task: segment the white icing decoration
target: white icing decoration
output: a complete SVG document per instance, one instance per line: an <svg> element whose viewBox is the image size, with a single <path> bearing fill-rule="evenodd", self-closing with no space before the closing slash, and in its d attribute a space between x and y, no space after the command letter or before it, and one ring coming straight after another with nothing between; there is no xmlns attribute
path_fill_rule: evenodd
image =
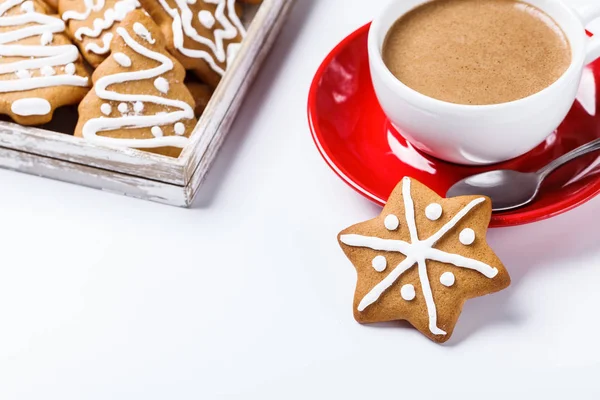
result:
<svg viewBox="0 0 600 400"><path fill-rule="evenodd" d="M30 72L26 69L20 69L22 70L18 70L15 72L16 76L20 79L27 79L31 77L31 76Z"/></svg>
<svg viewBox="0 0 600 400"><path fill-rule="evenodd" d="M106 103L103 103L100 108L101 112L106 115L108 115L112 112L112 108L110 104Z"/></svg>
<svg viewBox="0 0 600 400"><path fill-rule="evenodd" d="M35 11L34 5L32 1L27 1L23 2L20 8L23 13L31 13Z"/></svg>
<svg viewBox="0 0 600 400"><path fill-rule="evenodd" d="M52 16L39 13L34 10L31 2L20 0L6 0L0 4L0 27L17 28L13 30L0 32L0 56L26 58L0 65L0 74L16 73L20 80L10 79L0 80L0 93L31 90L40 88L65 85L70 86L88 86L88 77L66 75L40 76L32 77L28 70L40 69L45 66L51 67L63 65L76 61L79 56L77 47L72 45L43 46L40 38L44 35L63 32L65 28L63 21ZM40 36L39 45L13 43L35 36ZM6 12L18 5L27 12L23 14L13 14L7 17Z"/></svg>
<svg viewBox="0 0 600 400"><path fill-rule="evenodd" d="M134 112L136 113L140 113L144 110L144 106L143 102L139 101L136 101L133 106Z"/></svg>
<svg viewBox="0 0 600 400"><path fill-rule="evenodd" d="M425 210L426 217L430 220L434 221L438 220L441 216L443 211L441 205L437 203L432 203L427 206Z"/></svg>
<svg viewBox="0 0 600 400"><path fill-rule="evenodd" d="M155 39L153 39L151 34L146 28L144 25L138 22L134 22L133 29L136 34L151 44L155 44Z"/></svg>
<svg viewBox="0 0 600 400"><path fill-rule="evenodd" d="M105 0L97 0L97 4L94 4L94 0L82 0L86 8L84 12L79 12L72 10L66 11L62 16L63 21L67 21L71 19L81 21L85 20L88 18L92 11L96 12L101 11L105 4Z"/></svg>
<svg viewBox="0 0 600 400"><path fill-rule="evenodd" d="M377 256L372 259L372 266L377 272L381 272L384 271L387 266L387 261L385 257L380 255Z"/></svg>
<svg viewBox="0 0 600 400"><path fill-rule="evenodd" d="M183 123L179 122L177 122L174 126L174 131L176 135L183 135L185 132L185 126Z"/></svg>
<svg viewBox="0 0 600 400"><path fill-rule="evenodd" d="M208 29L212 29L216 22L214 16L207 10L201 10L198 14L198 18L201 24Z"/></svg>
<svg viewBox="0 0 600 400"><path fill-rule="evenodd" d="M154 84L157 90L164 94L167 94L169 90L169 85L168 81L164 78L163 77L159 77L155 79Z"/></svg>
<svg viewBox="0 0 600 400"><path fill-rule="evenodd" d="M51 76L55 75L55 71L53 67L46 65L41 68L40 71L43 76Z"/></svg>
<svg viewBox="0 0 600 400"><path fill-rule="evenodd" d="M388 239L351 234L340 236L341 242L349 246L364 247L380 251L397 252L403 254L406 258L399 264L365 295L359 304L358 311L363 311L379 299L381 295L397 281L403 273L416 264L418 265L418 271L421 288L428 312L429 322L429 328L432 333L438 335L446 335L444 331L437 327L437 311L429 281L427 269L426 260L436 261L453 265L457 267L469 269L479 272L488 278L493 278L498 274L498 270L480 261L459 255L446 252L432 247L450 231L474 208L485 201L485 198L478 198L472 201L455 215L452 219L441 227L438 231L428 238L423 240L419 240L414 213L414 204L410 193L411 182L409 178L404 178L402 184L406 220L410 237L410 243L402 240Z"/></svg>
<svg viewBox="0 0 600 400"><path fill-rule="evenodd" d="M119 112L123 114L128 112L129 106L128 108L128 104L124 103L120 103L117 108Z"/></svg>
<svg viewBox="0 0 600 400"><path fill-rule="evenodd" d="M127 68L131 66L132 64L131 59L125 54L121 52L113 53L113 57L116 62L120 65Z"/></svg>
<svg viewBox="0 0 600 400"><path fill-rule="evenodd" d="M241 48L241 43L232 43L228 46L227 51L227 65L231 65L234 61Z"/></svg>
<svg viewBox="0 0 600 400"><path fill-rule="evenodd" d="M40 37L40 44L43 46L45 46L49 44L53 41L53 34L50 32L44 32Z"/></svg>
<svg viewBox="0 0 600 400"><path fill-rule="evenodd" d="M68 75L72 75L75 73L76 69L74 64L73 63L69 63L65 65L64 68L65 73L70 74Z"/></svg>
<svg viewBox="0 0 600 400"><path fill-rule="evenodd" d="M102 39L102 46L100 46L95 42L91 42L85 45L85 51L90 52L100 55L107 54L110 50L110 44L113 37L112 33L108 32L103 35L101 41Z"/></svg>
<svg viewBox="0 0 600 400"><path fill-rule="evenodd" d="M74 34L75 38L81 41L85 35L92 38L98 38L103 31L111 28L115 22L120 22L126 17L128 13L141 6L137 0L119 0L114 4L113 8L106 9L102 18L97 18L92 22L93 27L82 27L76 30ZM71 11L64 12L61 18L65 21L72 19L82 21L88 18L92 11L99 12L105 7L105 0L98 0L98 3L93 4L93 0L84 0L86 10L82 13Z"/></svg>
<svg viewBox="0 0 600 400"><path fill-rule="evenodd" d="M455 281L455 275L451 272L445 272L441 275L440 279L440 283L446 287L450 287L454 285Z"/></svg>
<svg viewBox="0 0 600 400"><path fill-rule="evenodd" d="M233 23L239 32L242 37L246 37L246 31L241 21L237 15L237 10L236 12L235 6L236 0L227 0L227 10L229 18ZM216 4L216 2L222 1L224 0L205 0L206 2ZM217 12L218 14L218 9Z"/></svg>
<svg viewBox="0 0 600 400"><path fill-rule="evenodd" d="M459 236L459 240L462 244L467 246L473 244L475 240L475 232L470 228L465 228L460 232Z"/></svg>
<svg viewBox="0 0 600 400"><path fill-rule="evenodd" d="M389 215L388 214L384 220L384 224L387 230L393 231L399 228L399 221L398 217L392 214Z"/></svg>
<svg viewBox="0 0 600 400"><path fill-rule="evenodd" d="M111 118L100 117L87 120L82 129L82 135L86 139L99 144L105 144L139 148L151 148L169 146L183 148L189 141L187 137L174 135L147 139L133 139L113 138L97 135L98 132L127 128L131 129L173 124L183 119L191 119L195 117L192 107L184 101L165 98L147 94L121 94L106 88L117 83L140 81L154 78L173 69L173 63L169 57L146 48L132 38L124 28L118 27L115 32L122 37L126 45L139 54L160 63L157 67L149 69L125 72L104 76L96 81L93 89L99 98L108 101L133 102L139 101L167 107L177 110L162 114L150 115L134 115Z"/></svg>
<svg viewBox="0 0 600 400"><path fill-rule="evenodd" d="M45 99L41 98L26 98L22 99L15 100L11 105L11 110L14 114L22 116L43 115L47 115L51 110L51 106L49 102Z"/></svg>
<svg viewBox="0 0 600 400"><path fill-rule="evenodd" d="M157 138L163 137L163 132L161 128L157 126L155 126L151 128L151 133Z"/></svg>
<svg viewBox="0 0 600 400"><path fill-rule="evenodd" d="M412 301L416 296L415 287L411 284L406 284L401 287L401 296L404 300L408 301Z"/></svg>
<svg viewBox="0 0 600 400"><path fill-rule="evenodd" d="M239 35L243 38L247 34L239 18L235 9L235 0L204 0L205 3L216 4L216 9L214 15L215 20L224 28L213 30L214 41L199 34L192 24L193 14L185 0L174 0L176 4L177 8L171 8L166 0L158 0L163 8L173 19L171 27L172 28L174 45L177 50L187 57L203 59L218 75L224 75L224 69L219 66L216 61L227 64L225 65L230 65L232 61L227 57L233 53L226 51L224 41L234 39ZM187 48L184 45L184 35L190 39L209 48L212 53L202 50ZM239 47L239 43L233 43L228 46L235 45ZM199 14L197 18L201 18Z"/></svg>

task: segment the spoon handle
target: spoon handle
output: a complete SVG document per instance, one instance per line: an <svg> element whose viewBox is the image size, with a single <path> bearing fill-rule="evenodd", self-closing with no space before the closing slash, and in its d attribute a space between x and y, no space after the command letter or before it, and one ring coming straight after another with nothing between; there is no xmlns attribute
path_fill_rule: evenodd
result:
<svg viewBox="0 0 600 400"><path fill-rule="evenodd" d="M563 165L577 158L597 150L600 150L600 137L586 144L581 146L562 156L553 161L546 166L541 169L537 172L541 180L545 179L547 176Z"/></svg>

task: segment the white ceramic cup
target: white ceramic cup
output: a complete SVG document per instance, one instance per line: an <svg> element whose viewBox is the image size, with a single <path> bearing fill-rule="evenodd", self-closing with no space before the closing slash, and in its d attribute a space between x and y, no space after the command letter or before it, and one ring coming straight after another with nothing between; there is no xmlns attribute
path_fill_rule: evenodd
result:
<svg viewBox="0 0 600 400"><path fill-rule="evenodd" d="M554 83L541 91L523 99L494 105L461 105L438 100L419 93L400 82L388 69L382 60L382 47L387 33L397 19L409 11L430 0L395 0L371 24L368 41L369 60L373 84L378 99L387 117L403 136L419 149L438 158L459 164L480 165L495 163L511 159L530 151L545 140L559 125L566 116L574 102L584 67L591 62L600 57L600 35L589 39L585 32L585 25L600 15L600 0L589 0L591 4L574 9L558 0L525 0L525 2L537 7L553 18L562 29L570 42L572 53L572 62L564 74Z"/></svg>

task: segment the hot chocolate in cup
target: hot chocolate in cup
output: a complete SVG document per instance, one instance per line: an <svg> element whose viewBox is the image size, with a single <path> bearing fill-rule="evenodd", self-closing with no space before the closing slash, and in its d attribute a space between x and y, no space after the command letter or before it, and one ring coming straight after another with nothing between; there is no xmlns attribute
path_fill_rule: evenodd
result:
<svg viewBox="0 0 600 400"><path fill-rule="evenodd" d="M540 70L540 76L530 76L529 82L521 80L514 89L500 93L506 82L491 82L489 96L479 90L478 81L485 78L474 73L472 79L460 80L471 76L452 74L457 65L449 65L448 69L440 69L444 74L436 75L436 70L423 71L423 79L409 62L392 72L385 63L383 55L384 43L391 29L412 17L415 11L431 6L420 7L430 0L394 0L372 23L369 34L368 47L372 80L378 100L393 126L416 147L424 152L441 159L459 164L476 165L490 164L508 160L528 152L544 141L559 125L566 116L575 99L584 67L600 56L600 37L589 38L585 31L585 25L600 15L600 3L593 0L586 6L573 8L557 0L525 0L515 4L535 11L552 22L553 28L567 43L562 50L549 41L540 45L547 46L546 54L559 58L545 61L553 70L539 69L540 65L532 65L528 72ZM412 42L413 55L419 60L435 59L439 54L428 53ZM506 68L527 68L531 60L512 57L512 63L505 63ZM484 57L474 56L486 62L502 49L479 47ZM526 29L526 23L516 20L514 26L506 25L508 37L517 29ZM497 77L515 85L515 77L507 71ZM455 1L463 7L474 1L450 0L432 0L448 3ZM443 41L430 48L448 52ZM539 45L541 36L537 33L531 37L534 44ZM461 38L451 37L453 31L447 30L449 44ZM494 32L502 36L501 27L495 27ZM570 51L570 57L565 57L561 52ZM493 41L489 43L502 43L501 39ZM461 51L461 45L455 47L457 52ZM465 59L467 53L458 55ZM472 81L478 84L468 87ZM481 4L488 0L478 0ZM460 34L460 26L455 33ZM524 50L524 58L529 57Z"/></svg>

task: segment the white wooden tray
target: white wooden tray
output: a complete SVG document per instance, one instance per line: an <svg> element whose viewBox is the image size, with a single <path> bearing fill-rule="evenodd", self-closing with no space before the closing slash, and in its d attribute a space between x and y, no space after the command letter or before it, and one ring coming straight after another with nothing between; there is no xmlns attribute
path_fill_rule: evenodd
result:
<svg viewBox="0 0 600 400"><path fill-rule="evenodd" d="M132 149L99 146L68 134L0 121L0 167L68 182L176 206L189 207L220 147L255 76L283 25L294 0L264 0L258 9L248 29L247 35L238 55L218 86L190 138L190 142L177 159Z"/></svg>

